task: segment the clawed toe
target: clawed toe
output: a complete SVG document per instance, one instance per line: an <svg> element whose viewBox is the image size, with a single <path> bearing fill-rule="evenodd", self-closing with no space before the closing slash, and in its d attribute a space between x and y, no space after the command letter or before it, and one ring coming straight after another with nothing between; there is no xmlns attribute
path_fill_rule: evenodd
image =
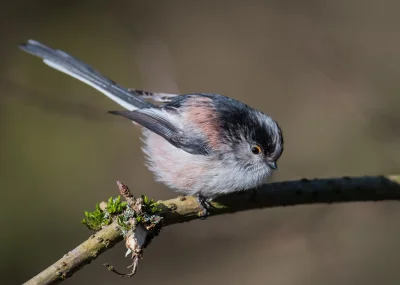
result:
<svg viewBox="0 0 400 285"><path fill-rule="evenodd" d="M206 219L210 214L208 210L212 208L212 207L210 203L210 199L205 198L203 195L199 194L196 194L198 202L202 209L201 219Z"/></svg>

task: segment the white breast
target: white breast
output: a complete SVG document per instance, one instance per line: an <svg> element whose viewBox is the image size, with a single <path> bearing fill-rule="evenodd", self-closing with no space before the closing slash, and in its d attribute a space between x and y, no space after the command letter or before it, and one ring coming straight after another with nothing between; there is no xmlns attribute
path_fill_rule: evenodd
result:
<svg viewBox="0 0 400 285"><path fill-rule="evenodd" d="M207 197L214 197L226 193L252 188L262 184L269 175L269 173L248 173L235 164L225 161L220 161L214 156L193 155L173 146L163 138L145 129L143 131L144 136L143 140L145 144L142 149L146 155L148 168L155 174L156 179L177 191L188 195L201 194Z"/></svg>

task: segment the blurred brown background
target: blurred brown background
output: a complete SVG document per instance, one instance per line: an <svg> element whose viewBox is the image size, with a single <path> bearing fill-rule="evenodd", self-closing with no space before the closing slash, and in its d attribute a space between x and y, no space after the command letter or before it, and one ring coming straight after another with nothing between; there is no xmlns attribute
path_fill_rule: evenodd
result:
<svg viewBox="0 0 400 285"><path fill-rule="evenodd" d="M47 267L91 234L80 222L84 211L93 209L96 202L117 194L116 180L124 181L136 194L145 193L157 199L171 198L177 195L154 181L146 167L140 148L140 131L127 121L107 115L106 110L122 109L93 89L44 65L37 59L18 50L16 45L31 38L64 50L85 61L124 86L167 92L211 92L224 94L241 100L273 116L283 127L286 145L274 181L303 178L400 173L400 72L399 1L332 0L328 1L117 1L15 1L4 2L0 11L0 185L2 194L0 248L1 284L20 284ZM121 279L100 266L107 261L122 270L131 262L124 258L124 247L119 245L69 279L64 284L363 284L399 284L400 240L400 203L388 202L291 207L255 211L217 217L166 228L146 252L135 279Z"/></svg>

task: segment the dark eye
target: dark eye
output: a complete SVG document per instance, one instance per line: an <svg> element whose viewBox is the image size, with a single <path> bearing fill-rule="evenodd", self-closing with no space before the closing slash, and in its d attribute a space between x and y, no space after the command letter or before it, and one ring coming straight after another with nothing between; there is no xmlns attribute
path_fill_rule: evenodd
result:
<svg viewBox="0 0 400 285"><path fill-rule="evenodd" d="M257 155L261 153L261 148L257 145L256 145L252 147L251 150L253 154Z"/></svg>

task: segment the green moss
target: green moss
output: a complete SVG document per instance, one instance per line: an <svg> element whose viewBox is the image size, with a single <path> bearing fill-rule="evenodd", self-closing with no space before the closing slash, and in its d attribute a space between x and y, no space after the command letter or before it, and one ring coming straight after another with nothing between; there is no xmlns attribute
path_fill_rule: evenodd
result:
<svg viewBox="0 0 400 285"><path fill-rule="evenodd" d="M135 216L135 218L138 223L142 223L146 228L147 230L151 231L153 236L156 236L160 232L162 224L162 218L159 214L162 210L158 202L156 202L152 199L151 199L144 195L141 196L142 200L143 198L143 203L142 214L138 215Z"/></svg>
<svg viewBox="0 0 400 285"><path fill-rule="evenodd" d="M127 202L121 202L121 198L119 195L118 197L113 199L114 198L110 197L107 204L106 211L111 214L116 214L120 213L126 208L127 204Z"/></svg>
<svg viewBox="0 0 400 285"><path fill-rule="evenodd" d="M99 204L96 204L95 210L91 212L85 211L85 218L81 222L89 229L98 231L104 226L111 224L112 219L111 215L114 215L122 212L126 208L127 204L126 202L121 202L121 197L119 196L113 199L112 197L108 200L107 205L104 211L101 210Z"/></svg>
<svg viewBox="0 0 400 285"><path fill-rule="evenodd" d="M103 211L100 208L99 204L96 204L96 208L95 210L91 212L85 211L85 217L82 221L83 224L88 228L94 230L100 230L103 226L107 225L111 222L111 218L108 214L108 218Z"/></svg>
<svg viewBox="0 0 400 285"><path fill-rule="evenodd" d="M159 213L163 210L159 207L159 203L154 201L155 200L151 199L144 195L140 196L143 200L144 207L143 212L145 214L154 215ZM138 222L140 222L139 219ZM138 216L137 218L139 218Z"/></svg>
<svg viewBox="0 0 400 285"><path fill-rule="evenodd" d="M113 218L117 215L116 219L124 235L126 235L132 227L130 220L134 219L138 222L144 224L149 229L156 233L158 233L161 228L161 222L162 218L157 214L161 212L161 208L158 203L144 195L142 195L143 202L142 213L138 215L129 207L127 207L127 202L121 202L121 197L113 198L111 197L108 201L104 211L100 209L99 203L97 204L95 210L91 212L85 211L85 217L82 221L83 224L90 229L98 231L104 226L108 225L112 222Z"/></svg>

